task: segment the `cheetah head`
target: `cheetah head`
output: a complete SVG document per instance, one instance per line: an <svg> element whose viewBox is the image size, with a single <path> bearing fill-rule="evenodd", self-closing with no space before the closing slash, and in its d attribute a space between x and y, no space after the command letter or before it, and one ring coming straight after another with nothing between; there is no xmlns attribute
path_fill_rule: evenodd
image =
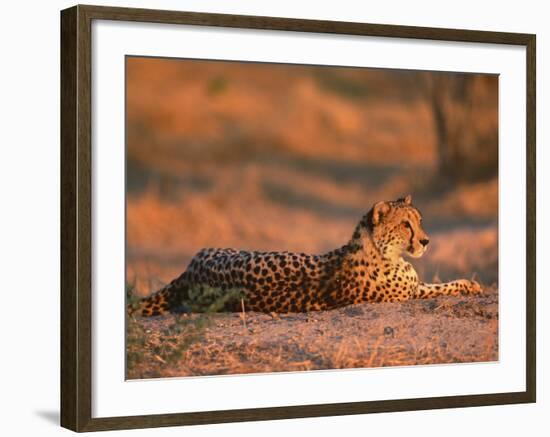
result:
<svg viewBox="0 0 550 437"><path fill-rule="evenodd" d="M367 225L370 229L370 235L374 243L382 255L386 258L397 258L405 254L414 258L418 258L422 256L427 249L429 239L422 226L422 217L420 213L412 204L412 199L410 195L395 201L383 201L376 203L367 215Z"/></svg>

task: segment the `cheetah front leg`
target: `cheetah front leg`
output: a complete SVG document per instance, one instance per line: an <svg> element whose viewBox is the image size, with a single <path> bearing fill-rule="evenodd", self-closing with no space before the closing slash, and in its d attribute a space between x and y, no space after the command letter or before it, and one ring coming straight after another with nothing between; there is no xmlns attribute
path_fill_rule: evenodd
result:
<svg viewBox="0 0 550 437"><path fill-rule="evenodd" d="M416 298L431 298L441 296L450 295L455 296L472 294L475 295L482 293L483 291L480 285L475 281L461 279L445 283L434 284L419 282L417 289Z"/></svg>

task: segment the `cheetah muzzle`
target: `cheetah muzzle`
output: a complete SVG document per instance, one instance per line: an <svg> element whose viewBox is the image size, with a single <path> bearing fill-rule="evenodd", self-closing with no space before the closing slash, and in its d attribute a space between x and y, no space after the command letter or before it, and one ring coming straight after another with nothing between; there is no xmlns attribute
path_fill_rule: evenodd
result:
<svg viewBox="0 0 550 437"><path fill-rule="evenodd" d="M394 201L377 202L357 225L348 244L321 255L284 252L263 252L213 248L202 249L192 259L188 267L180 276L152 295L128 307L128 313L154 317L166 313L221 311L253 311L282 313L326 310L362 302L396 302L418 298L429 298L444 295L477 294L483 291L477 282L463 279L441 284L430 284L419 281L418 276L412 265L403 259L403 255L418 258L424 254L429 244L429 238L423 228L421 214L412 204L411 195Z"/></svg>

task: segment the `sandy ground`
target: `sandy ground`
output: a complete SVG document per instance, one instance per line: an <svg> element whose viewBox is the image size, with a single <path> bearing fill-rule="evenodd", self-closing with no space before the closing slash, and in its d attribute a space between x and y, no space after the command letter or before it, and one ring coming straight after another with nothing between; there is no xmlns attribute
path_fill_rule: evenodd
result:
<svg viewBox="0 0 550 437"><path fill-rule="evenodd" d="M236 374L311 370L493 361L498 360L498 291L492 288L479 297L445 297L396 303L354 305L331 311L274 316L258 313L226 313L199 315L167 316L145 319L132 319L128 321L127 353L127 378L133 379L186 376Z"/></svg>

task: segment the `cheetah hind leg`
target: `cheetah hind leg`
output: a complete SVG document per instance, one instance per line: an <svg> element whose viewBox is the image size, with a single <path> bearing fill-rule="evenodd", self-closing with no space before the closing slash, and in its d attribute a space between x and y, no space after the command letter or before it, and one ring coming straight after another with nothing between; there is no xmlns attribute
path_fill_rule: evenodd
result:
<svg viewBox="0 0 550 437"><path fill-rule="evenodd" d="M127 305L127 311L129 315L134 315L146 317L163 315L169 313L177 314L194 313L210 313L224 311L240 311L241 305L241 301L244 296L244 291L240 288L211 287L207 285L190 285L186 282L173 282L150 296L142 299L136 303Z"/></svg>
<svg viewBox="0 0 550 437"><path fill-rule="evenodd" d="M468 295L476 295L481 294L483 290L479 283L472 280L461 279L445 283L435 284L420 282L417 289L416 298L430 298L449 295L453 296Z"/></svg>
<svg viewBox="0 0 550 437"><path fill-rule="evenodd" d="M173 311L172 296L172 291L170 287L166 287L149 296L144 298L135 303L127 305L127 309L128 315L136 315L146 317L162 315Z"/></svg>
<svg viewBox="0 0 550 437"><path fill-rule="evenodd" d="M187 313L192 311L191 307L187 304L189 300L189 292L190 288L186 271L180 276L153 294L138 301L127 305L127 314L133 316L141 316L146 317L162 315L169 313Z"/></svg>

